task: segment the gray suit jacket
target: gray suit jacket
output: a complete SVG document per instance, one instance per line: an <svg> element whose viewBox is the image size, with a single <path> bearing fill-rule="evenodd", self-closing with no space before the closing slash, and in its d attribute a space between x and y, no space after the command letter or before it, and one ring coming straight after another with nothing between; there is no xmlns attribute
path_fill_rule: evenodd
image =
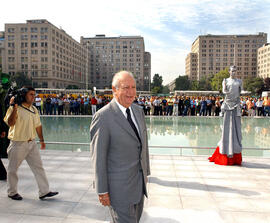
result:
<svg viewBox="0 0 270 223"><path fill-rule="evenodd" d="M109 192L110 196L111 204L119 206L139 203L143 191L147 197L146 187L147 181L147 176L150 175L149 154L148 145L147 130L145 122L143 110L140 106L133 104L131 107L137 123L139 130L142 146L140 143L134 131L116 103L114 98L110 103L98 111L93 117L90 128L91 141L90 148L95 174L95 180L94 184L98 194L106 192Z"/></svg>

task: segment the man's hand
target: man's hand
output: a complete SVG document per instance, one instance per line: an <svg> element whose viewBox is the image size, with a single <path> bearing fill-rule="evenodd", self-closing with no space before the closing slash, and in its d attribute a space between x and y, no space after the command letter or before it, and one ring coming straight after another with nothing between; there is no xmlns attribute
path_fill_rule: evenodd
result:
<svg viewBox="0 0 270 223"><path fill-rule="evenodd" d="M43 150L47 147L46 146L44 142L40 142L41 148L39 149Z"/></svg>
<svg viewBox="0 0 270 223"><path fill-rule="evenodd" d="M6 132L2 132L0 137L3 138L6 136Z"/></svg>
<svg viewBox="0 0 270 223"><path fill-rule="evenodd" d="M14 108L17 109L18 108L18 104L14 104L15 97L13 96L10 100L10 105L14 105Z"/></svg>
<svg viewBox="0 0 270 223"><path fill-rule="evenodd" d="M99 199L100 203L104 206L110 206L110 200L109 193L104 194L100 195L99 194Z"/></svg>

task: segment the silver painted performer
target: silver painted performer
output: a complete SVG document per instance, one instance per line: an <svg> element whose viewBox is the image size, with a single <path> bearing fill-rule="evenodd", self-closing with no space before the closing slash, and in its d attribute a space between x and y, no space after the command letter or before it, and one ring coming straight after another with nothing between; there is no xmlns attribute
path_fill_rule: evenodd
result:
<svg viewBox="0 0 270 223"><path fill-rule="evenodd" d="M225 99L222 105L221 109L224 116L222 134L222 136L214 153L209 159L210 161L220 165L241 165L242 159L242 154L241 156L242 149L242 145L241 140L242 142L241 125L241 116L240 95L242 88L242 80L235 78L237 68L235 66L231 66L229 72L231 77L224 79L222 84L223 88L223 92L225 95Z"/></svg>

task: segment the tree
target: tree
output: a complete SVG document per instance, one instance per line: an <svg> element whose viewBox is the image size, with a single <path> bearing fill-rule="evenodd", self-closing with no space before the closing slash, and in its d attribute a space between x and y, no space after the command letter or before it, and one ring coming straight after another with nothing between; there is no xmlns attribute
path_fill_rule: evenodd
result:
<svg viewBox="0 0 270 223"><path fill-rule="evenodd" d="M193 91L199 90L199 81L195 80L191 81L191 90L195 90Z"/></svg>
<svg viewBox="0 0 270 223"><path fill-rule="evenodd" d="M155 87L151 89L151 93L153 94L157 94L162 92L161 88L159 87Z"/></svg>
<svg viewBox="0 0 270 223"><path fill-rule="evenodd" d="M22 88L24 86L32 86L32 78L29 78L26 74L18 72L14 75L11 75L10 80L10 82L16 82L18 88Z"/></svg>
<svg viewBox="0 0 270 223"><path fill-rule="evenodd" d="M153 77L153 80L151 84L151 89L152 93L156 94L158 93L162 93L163 87L162 83L163 83L162 75L161 77L159 74L155 74Z"/></svg>
<svg viewBox="0 0 270 223"><path fill-rule="evenodd" d="M222 92L222 85L223 79L228 78L230 76L229 73L228 68L224 69L226 70L221 70L219 73L215 74L211 80L211 86L212 90L216 90L217 91Z"/></svg>
<svg viewBox="0 0 270 223"><path fill-rule="evenodd" d="M205 76L200 79L202 80L199 80L198 86L198 90L205 91L210 91L212 90L211 83L212 76L208 77L205 77Z"/></svg>
<svg viewBox="0 0 270 223"><path fill-rule="evenodd" d="M191 83L189 79L188 80L188 76L180 76L180 74L178 78L176 78L175 82L176 80L176 86L174 90L189 90L191 86Z"/></svg>
<svg viewBox="0 0 270 223"><path fill-rule="evenodd" d="M270 89L270 78L268 77L269 78L265 78L264 81L264 89L265 91L269 91Z"/></svg>
<svg viewBox="0 0 270 223"><path fill-rule="evenodd" d="M167 85L163 87L162 92L164 94L169 94L170 92L170 90L168 86Z"/></svg>
<svg viewBox="0 0 270 223"><path fill-rule="evenodd" d="M256 94L259 95L261 94L264 88L264 80L262 78L258 77L250 77L246 79L245 79L243 84L244 86L243 85L244 90L249 91L254 95Z"/></svg>

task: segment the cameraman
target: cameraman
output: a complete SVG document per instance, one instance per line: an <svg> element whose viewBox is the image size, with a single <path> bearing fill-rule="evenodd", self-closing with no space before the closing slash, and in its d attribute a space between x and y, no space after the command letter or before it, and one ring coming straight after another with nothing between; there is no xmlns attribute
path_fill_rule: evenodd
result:
<svg viewBox="0 0 270 223"><path fill-rule="evenodd" d="M42 131L42 126L40 121L40 117L37 109L33 105L35 98L35 89L31 87L23 87L22 90L24 90L25 94L23 94L23 102L18 107L18 104L14 104L15 96L10 99L10 106L5 116L4 120L10 128L8 134L8 138L10 139L10 143L8 149L7 148L9 162L7 171L8 189L8 197L14 200L22 200L22 197L18 194L17 189L18 180L17 171L23 160L26 160L32 171L33 172L39 188L39 198L42 199L54 196L58 194L58 192L50 192L49 187L48 181L42 164L41 157L35 139L37 133L40 140L41 149L45 149L45 145L43 136Z"/></svg>

